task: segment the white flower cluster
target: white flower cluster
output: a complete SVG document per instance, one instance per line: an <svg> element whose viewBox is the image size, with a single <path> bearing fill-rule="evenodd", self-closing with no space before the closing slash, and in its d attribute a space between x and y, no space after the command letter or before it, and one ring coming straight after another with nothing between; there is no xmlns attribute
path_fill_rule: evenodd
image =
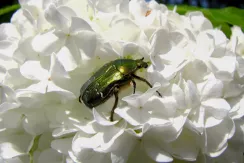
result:
<svg viewBox="0 0 244 163"><path fill-rule="evenodd" d="M10 163L121 163L181 162L181 161L243 163L244 141L244 35L239 27L233 27L231 39L227 38L221 30L214 28L209 20L205 18L201 12L191 12L184 16L178 14L174 11L168 10L166 6L153 1L147 2L141 0L19 0L21 7L13 16L10 23L0 24L0 162ZM114 96L102 104L92 109L79 102L80 88L99 68L110 61L121 58L128 58L137 59L142 58L151 65L146 69L138 70L137 75L146 79L153 85L152 89L138 80L135 95L131 87L119 91L119 99L118 106L115 110L114 121L109 121L110 113L114 103ZM157 96L156 90L161 93L162 97Z"/></svg>

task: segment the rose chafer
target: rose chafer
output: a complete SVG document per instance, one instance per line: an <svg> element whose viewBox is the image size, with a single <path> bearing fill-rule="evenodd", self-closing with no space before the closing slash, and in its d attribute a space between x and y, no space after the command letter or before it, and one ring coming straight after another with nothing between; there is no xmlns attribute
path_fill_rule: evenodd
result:
<svg viewBox="0 0 244 163"><path fill-rule="evenodd" d="M115 101L113 107L111 111L110 121L113 121L113 117L114 111L117 106L118 102L118 94L121 87L131 83L133 84L133 93L135 93L136 87L136 83L134 79L136 79L146 83L148 86L152 88L152 85L145 79L136 75L136 71L139 69L148 67L147 63L143 61L144 58L136 60L130 59L118 59L110 62L106 64L102 67L92 76L90 78L87 82L84 83L80 90L80 94L79 101L84 103L87 107L92 108L97 106L105 102L106 101L113 95L115 96ZM157 90L158 96L162 97L160 93Z"/></svg>

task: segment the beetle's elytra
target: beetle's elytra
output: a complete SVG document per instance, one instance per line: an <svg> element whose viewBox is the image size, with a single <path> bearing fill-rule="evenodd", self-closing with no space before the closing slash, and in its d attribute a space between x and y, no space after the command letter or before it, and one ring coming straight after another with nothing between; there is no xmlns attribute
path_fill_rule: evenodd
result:
<svg viewBox="0 0 244 163"><path fill-rule="evenodd" d="M80 90L80 94L79 101L84 103L87 107L92 108L97 106L103 103L107 100L113 95L115 96L115 102L111 112L110 120L113 121L113 117L114 111L117 106L118 102L118 93L121 87L130 83L131 81L133 84L133 93L135 93L136 85L135 79L145 82L149 87L153 87L152 86L147 80L136 75L135 73L138 69L143 68L147 68L148 64L142 60L145 58L141 59L136 60L130 59L118 59L110 62L106 64L102 67L92 76L90 78L87 82L84 83ZM161 96L161 94L157 91L158 95Z"/></svg>

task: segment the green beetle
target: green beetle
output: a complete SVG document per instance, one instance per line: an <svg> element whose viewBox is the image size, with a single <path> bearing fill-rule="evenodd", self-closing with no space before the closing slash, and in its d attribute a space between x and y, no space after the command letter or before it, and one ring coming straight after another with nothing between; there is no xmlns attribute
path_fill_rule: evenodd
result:
<svg viewBox="0 0 244 163"><path fill-rule="evenodd" d="M118 93L121 87L128 84L132 81L133 87L133 93L135 93L136 85L135 79L145 82L148 86L152 88L152 86L147 80L136 75L135 73L138 69L143 68L148 68L148 63L144 62L144 58L136 60L130 59L118 59L110 62L106 64L102 67L92 76L90 78L87 82L84 83L80 90L79 102L83 102L87 107L92 108L97 106L105 102L106 101L113 95L115 96L115 102L112 109L110 119L110 121L113 121L113 117L114 111L117 106L118 102ZM158 96L162 97L160 93L157 90Z"/></svg>

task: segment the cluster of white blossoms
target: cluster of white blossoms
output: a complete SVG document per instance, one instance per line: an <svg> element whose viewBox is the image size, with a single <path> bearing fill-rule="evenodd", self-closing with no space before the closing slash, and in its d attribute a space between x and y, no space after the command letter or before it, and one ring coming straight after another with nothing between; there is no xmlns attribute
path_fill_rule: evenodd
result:
<svg viewBox="0 0 244 163"><path fill-rule="evenodd" d="M178 14L174 11L168 10L166 6L153 1L147 2L142 0L19 0L21 7L13 16L10 23L4 23L0 25L0 162L7 163L122 163L180 162L185 161L208 163L214 162L243 163L244 140L244 35L239 27L233 27L231 39L228 39L220 29L214 28L209 20L205 18L201 12L191 12L184 16ZM79 102L80 88L96 71L106 63L121 58L128 58L137 59L142 58L151 65L147 69L138 70L137 75L146 79L153 85L152 89L138 80L135 95L131 86L119 92L119 102L114 115L114 122L109 121L110 113L114 103L114 96L106 102L92 109ZM158 97L157 90L161 93L163 97Z"/></svg>

